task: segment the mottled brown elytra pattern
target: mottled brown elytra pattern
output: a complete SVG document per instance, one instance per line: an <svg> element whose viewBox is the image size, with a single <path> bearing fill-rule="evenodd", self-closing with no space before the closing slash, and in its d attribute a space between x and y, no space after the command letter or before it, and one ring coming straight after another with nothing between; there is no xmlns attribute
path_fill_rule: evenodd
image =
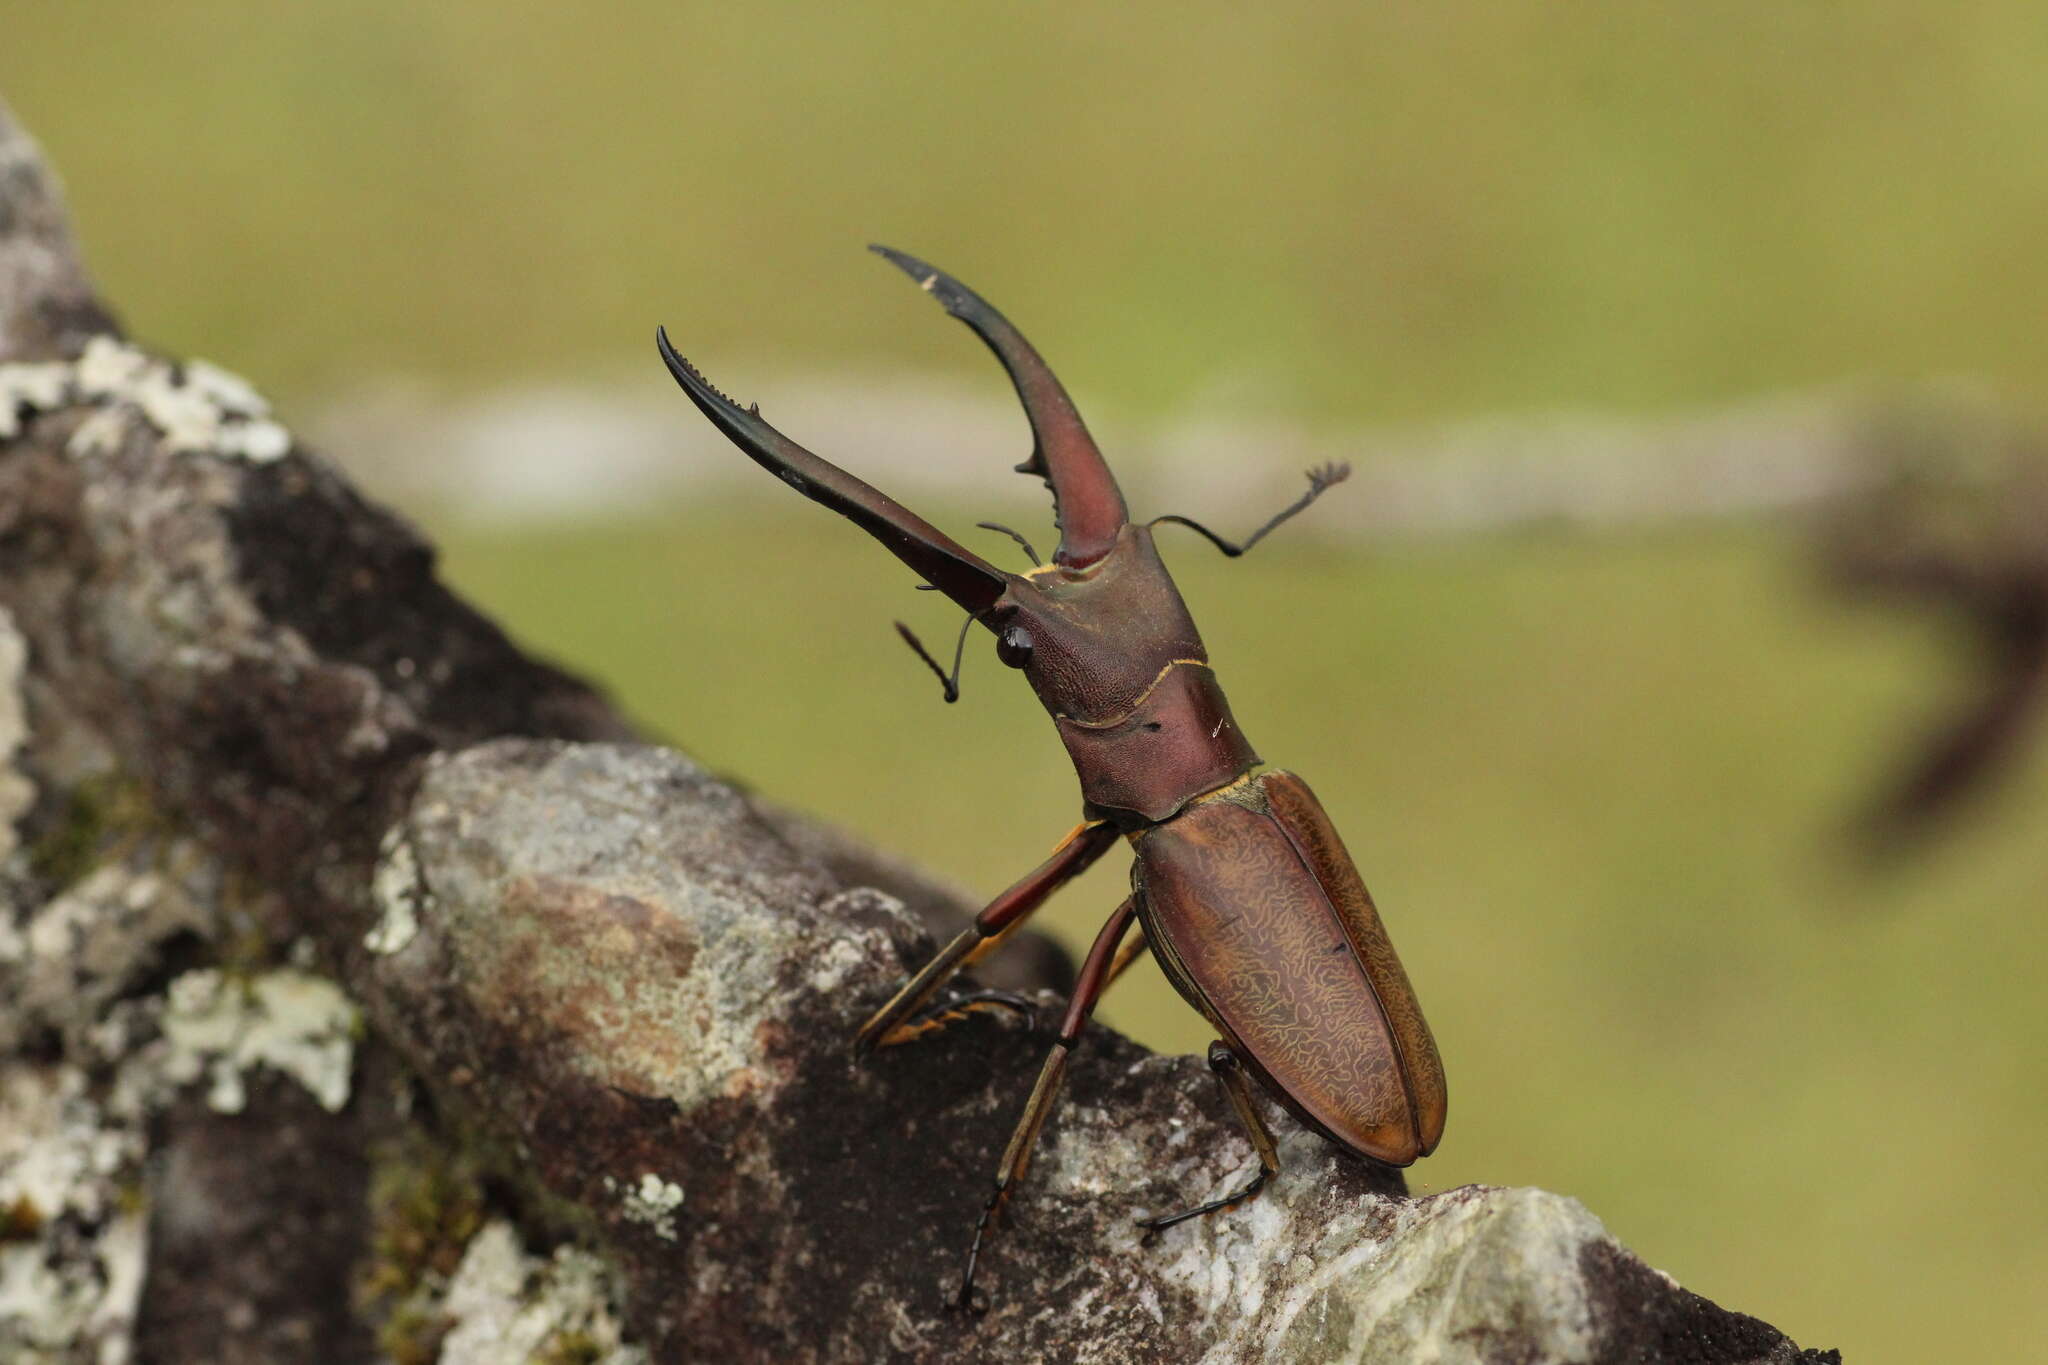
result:
<svg viewBox="0 0 2048 1365"><path fill-rule="evenodd" d="M1446 1105L1442 1065L1412 989L1358 872L1309 788L1294 774L1270 771L1192 805L1175 820L1137 835L1135 880L1145 932L1181 993L1206 1014L1275 1095L1327 1136L1379 1159L1404 1165L1431 1151L1441 1135Z"/></svg>

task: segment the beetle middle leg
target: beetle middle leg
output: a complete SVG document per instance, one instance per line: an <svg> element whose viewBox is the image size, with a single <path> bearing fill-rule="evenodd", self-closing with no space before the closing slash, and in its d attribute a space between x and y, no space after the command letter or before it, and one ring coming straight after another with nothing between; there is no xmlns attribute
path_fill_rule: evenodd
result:
<svg viewBox="0 0 2048 1365"><path fill-rule="evenodd" d="M858 1031L855 1051L863 1055L877 1048L907 1042L942 1028L958 1012L945 1005L920 1017L928 1002L953 976L987 954L1066 882L1094 863L1119 836L1107 822L1085 823L1071 832L1042 864L992 900L975 921L914 976Z"/></svg>
<svg viewBox="0 0 2048 1365"><path fill-rule="evenodd" d="M1136 919L1136 898L1127 898L1102 927L1083 965L1058 1036L1038 1076L1023 1113L1004 1151L993 1187L976 1225L955 1306L971 1312L983 1312L986 1305L975 1296L974 1277L981 1249L1004 1210L1010 1192L1025 1174L1037 1138L1057 1097L1071 1050L1085 1029L1097 1002L1112 980L1135 959L1136 953L1118 953L1121 942Z"/></svg>
<svg viewBox="0 0 2048 1365"><path fill-rule="evenodd" d="M1138 1220L1138 1225L1152 1234L1181 1222L1226 1209L1256 1196L1278 1169L1277 1147L1270 1130L1256 1108L1242 1064L1235 1053L1222 1041L1211 1043L1208 1056L1209 1065L1225 1091L1260 1160L1260 1171L1241 1189L1233 1193L1172 1214Z"/></svg>

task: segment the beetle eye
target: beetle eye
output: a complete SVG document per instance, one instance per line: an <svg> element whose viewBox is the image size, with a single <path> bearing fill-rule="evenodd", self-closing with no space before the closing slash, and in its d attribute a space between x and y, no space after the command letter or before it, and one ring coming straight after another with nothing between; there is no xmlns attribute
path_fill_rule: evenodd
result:
<svg viewBox="0 0 2048 1365"><path fill-rule="evenodd" d="M1013 625L1004 629L998 636L996 650L999 660L1009 667L1021 669L1029 663L1034 649L1033 638L1022 626Z"/></svg>

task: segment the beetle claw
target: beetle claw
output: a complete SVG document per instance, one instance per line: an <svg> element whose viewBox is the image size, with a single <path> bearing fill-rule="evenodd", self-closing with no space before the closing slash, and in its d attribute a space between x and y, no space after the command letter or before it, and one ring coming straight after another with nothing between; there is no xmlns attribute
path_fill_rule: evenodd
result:
<svg viewBox="0 0 2048 1365"><path fill-rule="evenodd" d="M1308 480L1315 493L1319 494L1329 488L1348 479L1353 471L1348 461L1334 461L1310 469L1307 473Z"/></svg>

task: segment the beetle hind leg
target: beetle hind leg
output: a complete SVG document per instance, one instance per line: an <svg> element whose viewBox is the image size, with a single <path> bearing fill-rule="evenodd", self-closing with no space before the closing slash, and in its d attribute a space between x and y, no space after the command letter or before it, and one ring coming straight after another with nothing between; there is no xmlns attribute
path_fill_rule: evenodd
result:
<svg viewBox="0 0 2048 1365"><path fill-rule="evenodd" d="M1236 1054L1222 1041L1213 1042L1208 1053L1209 1066L1220 1082L1260 1161L1260 1170L1244 1187L1233 1193L1172 1214L1138 1220L1138 1225L1150 1235L1187 1220L1228 1209L1256 1196L1279 1169L1276 1142L1253 1100L1243 1067Z"/></svg>

